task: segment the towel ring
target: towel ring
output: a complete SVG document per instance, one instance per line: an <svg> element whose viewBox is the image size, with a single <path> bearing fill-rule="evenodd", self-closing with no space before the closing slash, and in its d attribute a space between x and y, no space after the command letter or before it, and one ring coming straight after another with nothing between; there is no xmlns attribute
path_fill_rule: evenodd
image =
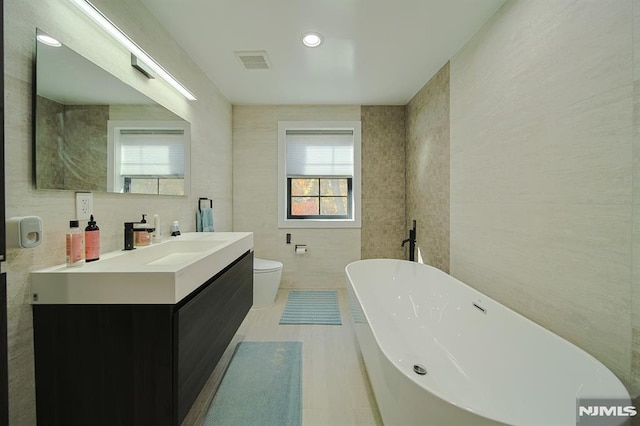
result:
<svg viewBox="0 0 640 426"><path fill-rule="evenodd" d="M213 209L213 200L205 197L200 197L198 201L198 209L201 213L202 209L202 201L209 201L209 208Z"/></svg>

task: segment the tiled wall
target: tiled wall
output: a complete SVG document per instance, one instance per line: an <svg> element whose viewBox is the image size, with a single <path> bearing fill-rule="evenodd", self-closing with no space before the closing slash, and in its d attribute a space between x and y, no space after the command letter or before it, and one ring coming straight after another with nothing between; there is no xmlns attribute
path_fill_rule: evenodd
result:
<svg viewBox="0 0 640 426"><path fill-rule="evenodd" d="M109 107L100 105L82 106L71 105L65 107L63 120L64 134L64 142L63 159L65 166L64 188L73 189L81 188L88 191L106 191L107 185L107 122L109 118Z"/></svg>
<svg viewBox="0 0 640 426"><path fill-rule="evenodd" d="M64 127L63 123L64 111L64 105L54 101L38 96L37 99L36 113L39 118L36 124L35 133L39 135L40 139L35 148L35 159L45 159L40 162L36 170L36 184L37 188L64 189L65 168L61 153L64 151ZM55 161L48 161L51 159L55 159Z"/></svg>
<svg viewBox="0 0 640 426"><path fill-rule="evenodd" d="M634 85L637 105L638 66L632 63L633 35L638 36L638 1L615 0L591 2L557 1L508 1L489 23L450 61L451 89L451 274L583 348L607 365L636 395L640 389L638 351L638 276L639 258L638 205L640 201L638 181L632 182L632 175L639 176L637 106L634 119ZM636 338L632 350L632 308Z"/></svg>
<svg viewBox="0 0 640 426"><path fill-rule="evenodd" d="M278 181L278 121L359 121L361 116L360 106L233 106L233 189L234 231L254 231L254 245L256 257L281 261L284 265L281 287L298 288L337 288L345 286L344 268L347 264L360 258L361 229L278 229ZM307 244L308 250L306 255L296 256L294 250L295 244ZM286 233L292 234L291 244L286 244Z"/></svg>
<svg viewBox="0 0 640 426"><path fill-rule="evenodd" d="M406 224L411 227L412 221L416 220L416 238L424 263L434 266L446 272L449 270L449 138L449 65L447 62L412 99L407 106L406 171Z"/></svg>
<svg viewBox="0 0 640 426"><path fill-rule="evenodd" d="M113 251L122 247L122 222L139 218L141 213L160 214L165 232L169 232L171 220L179 220L184 231L193 231L197 197L202 196L213 198L216 204L216 223L219 230L231 230L231 106L202 72L187 56L138 0L92 0L94 4L197 95L199 101L189 102L163 82L143 80L130 64L130 55L87 18L70 1L5 0L4 42L5 46L5 178L7 217L30 215L41 216L44 227L43 244L37 248L28 250L9 249L2 267L8 274L10 425L31 426L36 424L32 326L29 285L29 271L65 262L64 235L70 220L75 217L75 194L71 191L36 191L32 179L32 77L36 27L58 38L67 45L116 75L191 123L192 137L192 191L190 197L167 197L94 193L94 209L101 231L102 252Z"/></svg>
<svg viewBox="0 0 640 426"><path fill-rule="evenodd" d="M407 258L408 244L401 248L401 241L408 236L405 220L405 106L362 106L362 234L361 255L362 259L377 258Z"/></svg>
<svg viewBox="0 0 640 426"><path fill-rule="evenodd" d="M38 118L35 126L36 138L35 148L36 174L36 188L41 189L70 189L90 191L107 191L107 122L109 118L109 106L101 105L65 105L37 95L36 114Z"/></svg>
<svg viewBox="0 0 640 426"><path fill-rule="evenodd" d="M632 183L632 198L633 202L632 211L633 218L632 275L632 353L631 378L633 393L640 394L640 0L633 0L633 105L633 124L632 163L633 172Z"/></svg>

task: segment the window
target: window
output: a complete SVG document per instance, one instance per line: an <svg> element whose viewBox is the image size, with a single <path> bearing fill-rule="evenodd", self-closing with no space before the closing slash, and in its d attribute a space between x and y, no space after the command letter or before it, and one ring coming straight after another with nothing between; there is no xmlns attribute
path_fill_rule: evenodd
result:
<svg viewBox="0 0 640 426"><path fill-rule="evenodd" d="M295 218L304 219L316 218L321 219L352 219L352 178L302 177L287 177L288 189L287 219Z"/></svg>
<svg viewBox="0 0 640 426"><path fill-rule="evenodd" d="M110 121L109 130L113 137L113 143L109 153L113 152L113 166L109 169L112 173L113 190L119 192L145 194L176 195L186 195L186 173L188 161L187 128L182 124L176 127L169 122L158 122L136 123L128 125L116 125Z"/></svg>
<svg viewBox="0 0 640 426"><path fill-rule="evenodd" d="M360 122L279 122L279 147L280 153L279 172L281 179L279 186L281 205L279 223L279 227L359 227L360 164L359 160L360 144Z"/></svg>

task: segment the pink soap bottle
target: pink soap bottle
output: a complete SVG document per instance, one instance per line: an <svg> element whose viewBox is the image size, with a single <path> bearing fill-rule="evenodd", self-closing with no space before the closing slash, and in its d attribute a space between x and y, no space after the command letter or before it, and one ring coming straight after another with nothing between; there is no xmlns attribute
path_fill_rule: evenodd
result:
<svg viewBox="0 0 640 426"><path fill-rule="evenodd" d="M85 259L84 239L83 234L79 227L79 220L70 220L70 227L66 235L66 262L67 266L77 266L83 264Z"/></svg>
<svg viewBox="0 0 640 426"><path fill-rule="evenodd" d="M85 254L86 262L89 262L99 260L100 254L100 232L99 228L96 223L92 214L89 221L88 225L85 229Z"/></svg>

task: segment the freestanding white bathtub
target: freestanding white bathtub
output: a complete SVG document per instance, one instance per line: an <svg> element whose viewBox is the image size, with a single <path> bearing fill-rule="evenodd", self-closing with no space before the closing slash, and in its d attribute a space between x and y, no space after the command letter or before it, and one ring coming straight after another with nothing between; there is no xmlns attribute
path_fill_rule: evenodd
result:
<svg viewBox="0 0 640 426"><path fill-rule="evenodd" d="M359 261L349 264L346 268L350 307L352 311L358 343L383 421L387 425L483 425L487 424L534 425L575 425L577 420L577 400L584 398L610 398L629 406L629 394L617 377L601 363L581 349L436 268L403 260L377 259ZM619 423L629 419L617 417Z"/></svg>

